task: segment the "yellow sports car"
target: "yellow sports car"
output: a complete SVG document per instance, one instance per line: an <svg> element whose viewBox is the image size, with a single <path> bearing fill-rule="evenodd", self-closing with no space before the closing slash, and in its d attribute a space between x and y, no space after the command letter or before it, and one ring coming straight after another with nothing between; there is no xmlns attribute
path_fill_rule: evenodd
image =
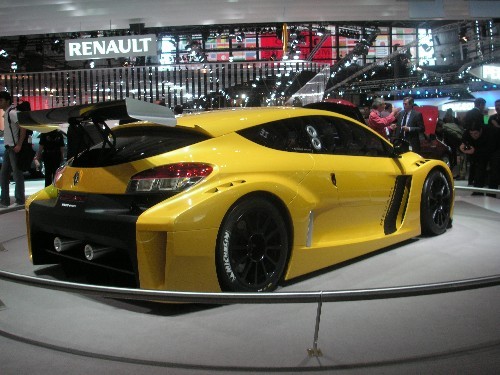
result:
<svg viewBox="0 0 500 375"><path fill-rule="evenodd" d="M76 268L92 276L100 270L107 274L125 275L139 288L186 291L241 291L256 292L273 290L282 282L423 234L438 235L451 226L454 196L453 179L448 166L441 161L426 159L409 151L404 143L393 146L364 125L348 117L325 110L281 107L218 110L175 117L168 108L136 100L125 100L23 113L18 115L22 126L39 129L68 121L68 147L79 147L78 153L55 176L53 185L31 196L26 205L30 257L35 265L59 263L70 270ZM122 120L120 125L112 126L110 120Z"/></svg>

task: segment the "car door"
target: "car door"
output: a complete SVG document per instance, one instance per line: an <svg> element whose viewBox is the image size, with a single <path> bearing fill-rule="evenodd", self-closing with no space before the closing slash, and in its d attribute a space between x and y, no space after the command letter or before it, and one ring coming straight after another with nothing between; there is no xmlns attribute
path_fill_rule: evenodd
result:
<svg viewBox="0 0 500 375"><path fill-rule="evenodd" d="M332 246L336 243L364 241L387 234L387 216L398 177L401 171L396 160L391 157L390 147L374 133L359 125L344 119L332 117L316 117L311 119L307 129L316 150L313 156L315 163L314 169L302 183L308 186L315 186L314 191L318 203L314 211L314 228L312 241L319 246Z"/></svg>

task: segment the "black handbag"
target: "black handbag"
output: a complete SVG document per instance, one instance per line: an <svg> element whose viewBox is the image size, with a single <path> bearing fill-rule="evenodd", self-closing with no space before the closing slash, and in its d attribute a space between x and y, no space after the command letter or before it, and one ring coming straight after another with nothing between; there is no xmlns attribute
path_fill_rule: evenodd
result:
<svg viewBox="0 0 500 375"><path fill-rule="evenodd" d="M32 144L28 142L28 136L26 136L22 144L20 151L16 155L17 167L23 171L30 171L32 163L36 152L33 149ZM12 136L13 140L15 140L11 125L10 112L9 109L8 117L9 126Z"/></svg>

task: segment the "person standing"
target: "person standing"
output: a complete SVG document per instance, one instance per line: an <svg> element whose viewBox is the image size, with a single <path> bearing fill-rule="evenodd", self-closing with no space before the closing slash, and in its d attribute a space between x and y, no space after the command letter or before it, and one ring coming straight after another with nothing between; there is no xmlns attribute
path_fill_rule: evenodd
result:
<svg viewBox="0 0 500 375"><path fill-rule="evenodd" d="M455 121L455 119L452 114L447 111L447 115L443 118L443 122L442 129L443 139L446 145L450 146L452 153L452 161L451 165L458 165L458 172L453 178L461 180L465 179L467 171L467 165L465 155L461 152L459 147L462 142L463 132L464 134L464 129L458 124L458 120Z"/></svg>
<svg viewBox="0 0 500 375"><path fill-rule="evenodd" d="M464 132L460 149L465 154L471 156L471 167L470 171L474 173L472 179L474 187L483 188L485 185L492 189L497 189L499 184L500 162L500 129L495 127L485 126L482 119L475 123L469 124L470 128ZM483 195L482 193L474 192L473 195Z"/></svg>
<svg viewBox="0 0 500 375"><path fill-rule="evenodd" d="M400 109L398 108L393 108L390 114L385 117L381 117L381 112L385 110L385 101L381 98L375 98L372 104L372 108L369 115L368 120L368 126L377 132L386 139L389 139L389 136L395 127L394 123L397 115Z"/></svg>
<svg viewBox="0 0 500 375"><path fill-rule="evenodd" d="M10 173L12 172L15 185L15 205L24 205L25 201L25 189L23 172L18 166L17 159L17 155L20 151L24 140L26 136L26 130L20 127L18 123L17 111L15 107L12 103L12 99L11 94L5 91L0 91L0 107L4 112L4 139L5 149L4 158L0 174L1 195L0 196L0 207L6 207L10 205L10 195L9 191Z"/></svg>
<svg viewBox="0 0 500 375"><path fill-rule="evenodd" d="M381 116L382 117L386 117L393 113L392 112L393 107L392 103L385 103L385 106L384 110L380 112Z"/></svg>
<svg viewBox="0 0 500 375"><path fill-rule="evenodd" d="M467 111L464 120L464 127L466 131L474 127L478 124L484 125L484 111L486 103L485 99L481 98L476 98L474 101L474 106L471 110ZM477 175L474 169L477 163L473 160L475 156L471 153L466 153L466 161L469 165L468 185L474 185L474 177Z"/></svg>
<svg viewBox="0 0 500 375"><path fill-rule="evenodd" d="M91 147L94 143L88 133L84 129L82 125L76 119L70 118L68 122L69 126L68 126L66 135L67 137L67 160L77 156L81 152ZM124 124L137 121L133 119L128 119L124 121L120 119L120 124Z"/></svg>
<svg viewBox="0 0 500 375"><path fill-rule="evenodd" d="M35 162L43 161L45 168L45 185L46 187L52 184L55 173L64 159L64 139L63 133L59 130L55 130L40 135L39 148L37 155L35 157Z"/></svg>
<svg viewBox="0 0 500 375"><path fill-rule="evenodd" d="M410 143L412 152L419 153L421 149L420 142L421 137L424 137L425 128L422 114L418 111L414 109L414 99L411 97L405 97L403 100L403 111L398 114L395 132L395 138L400 138L405 139Z"/></svg>
<svg viewBox="0 0 500 375"><path fill-rule="evenodd" d="M465 122L464 126L466 130L470 129L474 125L478 123L484 124L484 112L486 104L486 100L483 98L476 98L474 101L474 108L466 112L465 118Z"/></svg>
<svg viewBox="0 0 500 375"><path fill-rule="evenodd" d="M500 99L497 99L495 102L495 107L496 113L490 116L488 120L488 125L500 128Z"/></svg>
<svg viewBox="0 0 500 375"><path fill-rule="evenodd" d="M443 123L453 123L460 126L460 122L459 121L453 114L453 110L450 108L449 107L446 111L445 115L443 118Z"/></svg>

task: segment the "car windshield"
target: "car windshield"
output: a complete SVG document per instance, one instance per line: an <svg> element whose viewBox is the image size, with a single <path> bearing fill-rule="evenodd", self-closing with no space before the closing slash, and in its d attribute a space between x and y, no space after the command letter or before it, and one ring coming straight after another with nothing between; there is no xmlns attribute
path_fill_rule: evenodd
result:
<svg viewBox="0 0 500 375"><path fill-rule="evenodd" d="M115 165L142 159L171 151L200 142L209 138L208 136L198 133L182 129L166 127L128 127L124 128L119 128L113 131L116 141L114 149L107 143L103 146L102 142L95 145L80 154L72 163L72 167L99 167Z"/></svg>

